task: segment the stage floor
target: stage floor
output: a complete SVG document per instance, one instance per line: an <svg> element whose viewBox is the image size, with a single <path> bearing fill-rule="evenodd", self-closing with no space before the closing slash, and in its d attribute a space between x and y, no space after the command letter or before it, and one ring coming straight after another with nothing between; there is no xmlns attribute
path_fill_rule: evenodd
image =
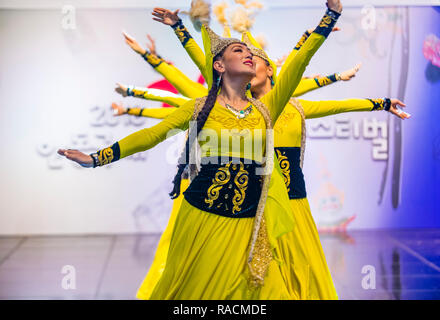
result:
<svg viewBox="0 0 440 320"><path fill-rule="evenodd" d="M156 234L139 235L65 236L11 237L0 237L0 299L135 299L135 294L151 263L160 235ZM330 270L340 299L440 299L440 229L402 229L400 230L362 231L349 231L345 234L333 235L321 234L321 240ZM63 266L72 266L75 271L75 289L63 288L63 277L74 275L68 267L63 274Z"/></svg>

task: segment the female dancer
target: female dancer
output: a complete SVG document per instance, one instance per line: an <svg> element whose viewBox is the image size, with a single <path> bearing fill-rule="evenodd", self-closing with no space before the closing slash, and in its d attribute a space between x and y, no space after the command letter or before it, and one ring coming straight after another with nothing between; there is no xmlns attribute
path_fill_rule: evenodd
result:
<svg viewBox="0 0 440 320"><path fill-rule="evenodd" d="M286 106L285 110L275 125L275 144L279 162L282 168L291 201L292 211L296 220L302 221L298 225L297 232L293 232L289 235L297 238L291 240L293 244L301 243L307 255L307 267L311 269L307 271L310 275L302 297L309 299L333 299L337 297L325 260L322 249L306 196L304 178L301 170L302 166L305 140L305 128L304 119L325 116L342 112L357 111L368 111L386 109L403 119L408 118L407 114L400 112L395 106L404 104L397 100L381 99L372 100L368 99L352 99L343 101L333 101L313 102L302 100L293 100ZM257 75L251 82L251 89L254 96L262 96L270 90L274 82L273 76L276 72L274 64L260 48L254 48L259 46L249 33L244 38L254 54L257 65ZM158 118L174 111L168 109L133 109L128 111L137 115L152 116ZM145 297L154 285L150 271L138 293L139 298ZM164 235L169 234L171 228L167 228ZM298 289L293 287L292 292Z"/></svg>
<svg viewBox="0 0 440 320"><path fill-rule="evenodd" d="M221 39L208 28L202 30L205 45L207 80L210 91L206 98L191 100L154 127L141 130L94 154L87 155L75 150L59 150L60 154L85 166L104 165L139 151L145 150L164 140L171 129L179 128L186 129L193 114L197 122L197 138L204 127L219 135L226 123L235 122L238 128L246 129L242 140L266 148L267 163L263 163L263 154L247 150L243 146L224 149L219 145L202 143L202 168L186 191L176 220L165 269L149 298L157 299L290 299L299 297L288 290L281 251L288 250L290 245L284 241L282 235L292 229L293 221L285 209L284 199L287 195L284 183L278 179L277 170L258 176L261 169L271 169L273 153L270 129L293 93L311 57L321 45L339 16L337 12L329 9L319 27L312 34L298 53L286 66L286 71L268 94L258 100L245 96L246 86L255 74L252 55L243 43L235 39ZM190 133L174 183L172 198L180 195L180 179L188 161L194 142ZM329 7L341 11L340 1L328 0ZM232 157L234 161L221 162L222 157Z"/></svg>

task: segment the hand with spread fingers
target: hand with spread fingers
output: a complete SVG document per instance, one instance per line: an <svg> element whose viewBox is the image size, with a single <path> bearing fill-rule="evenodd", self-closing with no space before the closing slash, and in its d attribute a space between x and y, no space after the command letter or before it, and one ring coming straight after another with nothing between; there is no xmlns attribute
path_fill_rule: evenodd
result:
<svg viewBox="0 0 440 320"><path fill-rule="evenodd" d="M180 20L178 16L179 10L179 9L173 12L169 10L161 8L154 8L152 14L154 17L153 16L153 20L163 23L163 24L171 26L175 24Z"/></svg>

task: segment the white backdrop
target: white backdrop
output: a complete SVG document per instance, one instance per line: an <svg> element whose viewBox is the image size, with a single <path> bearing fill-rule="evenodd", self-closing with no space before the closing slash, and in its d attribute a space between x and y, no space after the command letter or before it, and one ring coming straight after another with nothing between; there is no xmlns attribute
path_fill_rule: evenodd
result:
<svg viewBox="0 0 440 320"><path fill-rule="evenodd" d="M156 39L159 53L195 80L199 74L170 29L153 21L149 9L133 8L142 5L140 1L127 2L127 8L87 8L86 2L80 0L76 15L76 30L64 30L61 24L63 14L52 1L43 1L40 10L30 10L31 2L2 1L0 14L0 136L2 143L0 193L0 234L57 234L159 232L165 227L172 203L168 196L176 165L164 161L167 149L178 153L183 136L178 136L177 141L168 141L147 152L120 161L106 168L84 169L56 155L56 149L60 147L76 148L90 152L106 146L141 128L152 125L157 121L125 117L112 118L110 108L111 102L123 101L125 105L154 106L158 104L118 96L113 90L116 82L140 85L147 85L162 78L124 43L120 31L125 30L144 44L146 32ZM389 227L393 225L382 214L386 208L377 205L377 197L385 161L381 157L388 156L388 148L383 148L383 142L376 141L376 160L373 156L373 138L385 138L380 130L372 134L362 131L367 122L378 121L386 122L386 113L363 113L329 117L321 125L333 127L332 139L317 139L319 120L309 121L305 171L307 189L312 207L318 221L332 220L357 215L352 227L363 228ZM304 98L313 100L364 97L381 98L388 94L388 71L390 50L382 46L390 40L385 11L378 11L383 32L376 32L360 39L355 36L363 17L360 8L347 8L338 24L344 29L338 34L332 35L313 59L306 74L328 74L347 69L362 61L365 65L352 83L342 83L308 94ZM324 7L297 9L294 2L292 8L267 8L258 15L253 30L255 34L263 33L268 41L268 51L272 57L280 57L289 51L305 29L316 25L323 13ZM199 44L201 39L185 17L184 21ZM423 118L404 124L415 131ZM376 37L380 48L372 51L369 37ZM361 129L358 137L353 130L356 125ZM219 24L213 23L213 28L220 32ZM166 6L162 2L154 1L153 5ZM417 20L417 9L410 12ZM418 79L411 76L409 86Z"/></svg>

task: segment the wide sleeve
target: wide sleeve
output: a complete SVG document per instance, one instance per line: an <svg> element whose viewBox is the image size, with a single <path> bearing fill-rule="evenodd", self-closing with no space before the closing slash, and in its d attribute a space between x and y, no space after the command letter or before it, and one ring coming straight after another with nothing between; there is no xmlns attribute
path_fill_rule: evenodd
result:
<svg viewBox="0 0 440 320"><path fill-rule="evenodd" d="M338 77L337 74L333 74L333 75L317 77L313 78L303 78L300 82L293 95L293 97L298 97L316 89L329 85L338 81Z"/></svg>
<svg viewBox="0 0 440 320"><path fill-rule="evenodd" d="M111 163L136 153L144 151L152 148L167 138L180 132L176 129L185 130L188 128L189 123L194 111L195 100L190 100L184 105L176 110L155 126L149 128L145 128L134 133L120 140L107 148L102 149L91 155L94 160L94 167Z"/></svg>
<svg viewBox="0 0 440 320"><path fill-rule="evenodd" d="M175 107L163 107L159 108L128 108L127 110L127 114L138 116L159 119L163 119L170 115L172 113L176 111L178 109Z"/></svg>
<svg viewBox="0 0 440 320"><path fill-rule="evenodd" d="M176 24L172 26L173 30L190 57L193 61L200 71L205 80L207 79L206 62L205 55L203 51L190 34L185 26L183 24L181 19Z"/></svg>
<svg viewBox="0 0 440 320"><path fill-rule="evenodd" d="M348 112L365 111L369 111L382 110L386 109L387 104L390 99L353 99L339 100L317 101L311 101L299 99L298 100L303 108L305 116L307 119L323 117L336 114Z"/></svg>
<svg viewBox="0 0 440 320"><path fill-rule="evenodd" d="M154 89L139 87L127 86L127 95L135 97L145 99L151 101L157 101L165 103L175 107L179 107L189 101L190 99L175 94L166 90Z"/></svg>
<svg viewBox="0 0 440 320"><path fill-rule="evenodd" d="M333 28L340 14L328 9L315 31L310 35L301 48L289 62L284 67L281 71L275 84L272 90L261 98L262 102L266 104L270 111L273 123L275 123L277 119L292 96L295 90L298 85L305 70L310 61L313 56L323 43Z"/></svg>

